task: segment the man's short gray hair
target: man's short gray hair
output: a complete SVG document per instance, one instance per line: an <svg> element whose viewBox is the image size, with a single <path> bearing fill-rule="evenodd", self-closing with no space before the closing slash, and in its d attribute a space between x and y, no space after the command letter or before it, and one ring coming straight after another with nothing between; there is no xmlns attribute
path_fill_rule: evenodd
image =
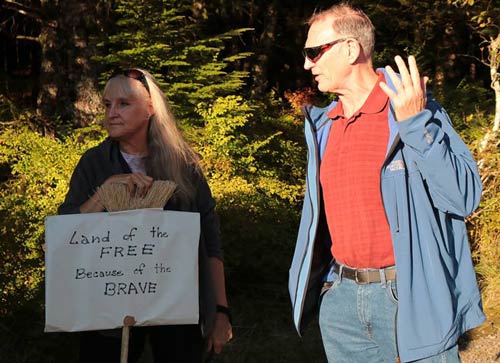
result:
<svg viewBox="0 0 500 363"><path fill-rule="evenodd" d="M341 36L351 36L359 42L367 59L372 59L374 53L375 41L375 28L373 24L366 14L361 10L353 7L346 2L343 2L332 6L328 9L314 13L307 22L309 26L316 22L331 18L333 30Z"/></svg>

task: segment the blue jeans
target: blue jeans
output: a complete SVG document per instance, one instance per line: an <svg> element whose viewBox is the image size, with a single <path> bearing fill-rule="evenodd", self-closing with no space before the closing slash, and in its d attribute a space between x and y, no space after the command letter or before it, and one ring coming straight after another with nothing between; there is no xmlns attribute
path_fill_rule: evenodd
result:
<svg viewBox="0 0 500 363"><path fill-rule="evenodd" d="M320 308L319 322L324 349L329 363L394 363L397 356L396 346L395 331L397 304L397 296L396 285L394 281L358 285L355 281L344 278L338 278L333 284L329 290L323 295ZM415 361L419 363L459 363L458 346L457 345L438 355Z"/></svg>

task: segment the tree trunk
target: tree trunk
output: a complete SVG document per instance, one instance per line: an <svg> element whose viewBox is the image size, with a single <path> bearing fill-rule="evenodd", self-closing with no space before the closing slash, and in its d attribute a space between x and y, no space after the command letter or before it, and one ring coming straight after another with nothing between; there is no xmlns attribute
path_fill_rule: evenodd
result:
<svg viewBox="0 0 500 363"><path fill-rule="evenodd" d="M42 51L42 59L40 79L40 91L37 102L39 116L51 127L62 133L68 132L71 128L88 124L98 115L100 108L100 98L96 81L96 76L100 72L91 61L91 56L98 54L94 43L90 41L89 35L99 33L93 29L99 24L98 8L94 1L68 0L53 1L47 0L42 2L42 12L52 20L44 21L40 36Z"/></svg>
<svg viewBox="0 0 500 363"><path fill-rule="evenodd" d="M492 39L489 47L490 59L490 74L492 82L491 85L495 93L495 113L493 126L492 131L497 132L500 127L500 72L499 68L500 64L500 32L495 39Z"/></svg>
<svg viewBox="0 0 500 363"><path fill-rule="evenodd" d="M490 142L495 142L500 126L500 72L499 68L500 64L500 32L496 38L491 38L490 43L488 47L489 55L489 62L491 81L491 87L495 93L495 111L493 123L492 128L486 133L481 142L480 147L480 152L486 149Z"/></svg>

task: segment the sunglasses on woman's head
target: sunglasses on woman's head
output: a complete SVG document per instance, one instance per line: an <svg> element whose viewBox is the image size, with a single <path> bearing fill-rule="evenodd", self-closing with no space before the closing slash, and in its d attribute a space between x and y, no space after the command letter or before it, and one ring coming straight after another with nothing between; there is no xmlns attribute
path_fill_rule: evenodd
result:
<svg viewBox="0 0 500 363"><path fill-rule="evenodd" d="M145 87L148 93L149 94L150 94L150 90L145 74L141 71L137 69L123 69L125 70L120 70L114 73L111 77L112 78L118 75L123 75L130 78L137 80Z"/></svg>

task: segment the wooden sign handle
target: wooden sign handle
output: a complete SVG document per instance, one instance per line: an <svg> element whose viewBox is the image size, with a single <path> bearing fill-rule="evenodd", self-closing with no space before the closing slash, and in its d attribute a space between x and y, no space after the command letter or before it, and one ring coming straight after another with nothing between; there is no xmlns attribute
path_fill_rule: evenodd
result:
<svg viewBox="0 0 500 363"><path fill-rule="evenodd" d="M130 327L135 325L136 322L134 317L130 316L125 316L124 320L123 321L122 336L121 345L121 352L120 363L127 363L128 359L129 337Z"/></svg>

